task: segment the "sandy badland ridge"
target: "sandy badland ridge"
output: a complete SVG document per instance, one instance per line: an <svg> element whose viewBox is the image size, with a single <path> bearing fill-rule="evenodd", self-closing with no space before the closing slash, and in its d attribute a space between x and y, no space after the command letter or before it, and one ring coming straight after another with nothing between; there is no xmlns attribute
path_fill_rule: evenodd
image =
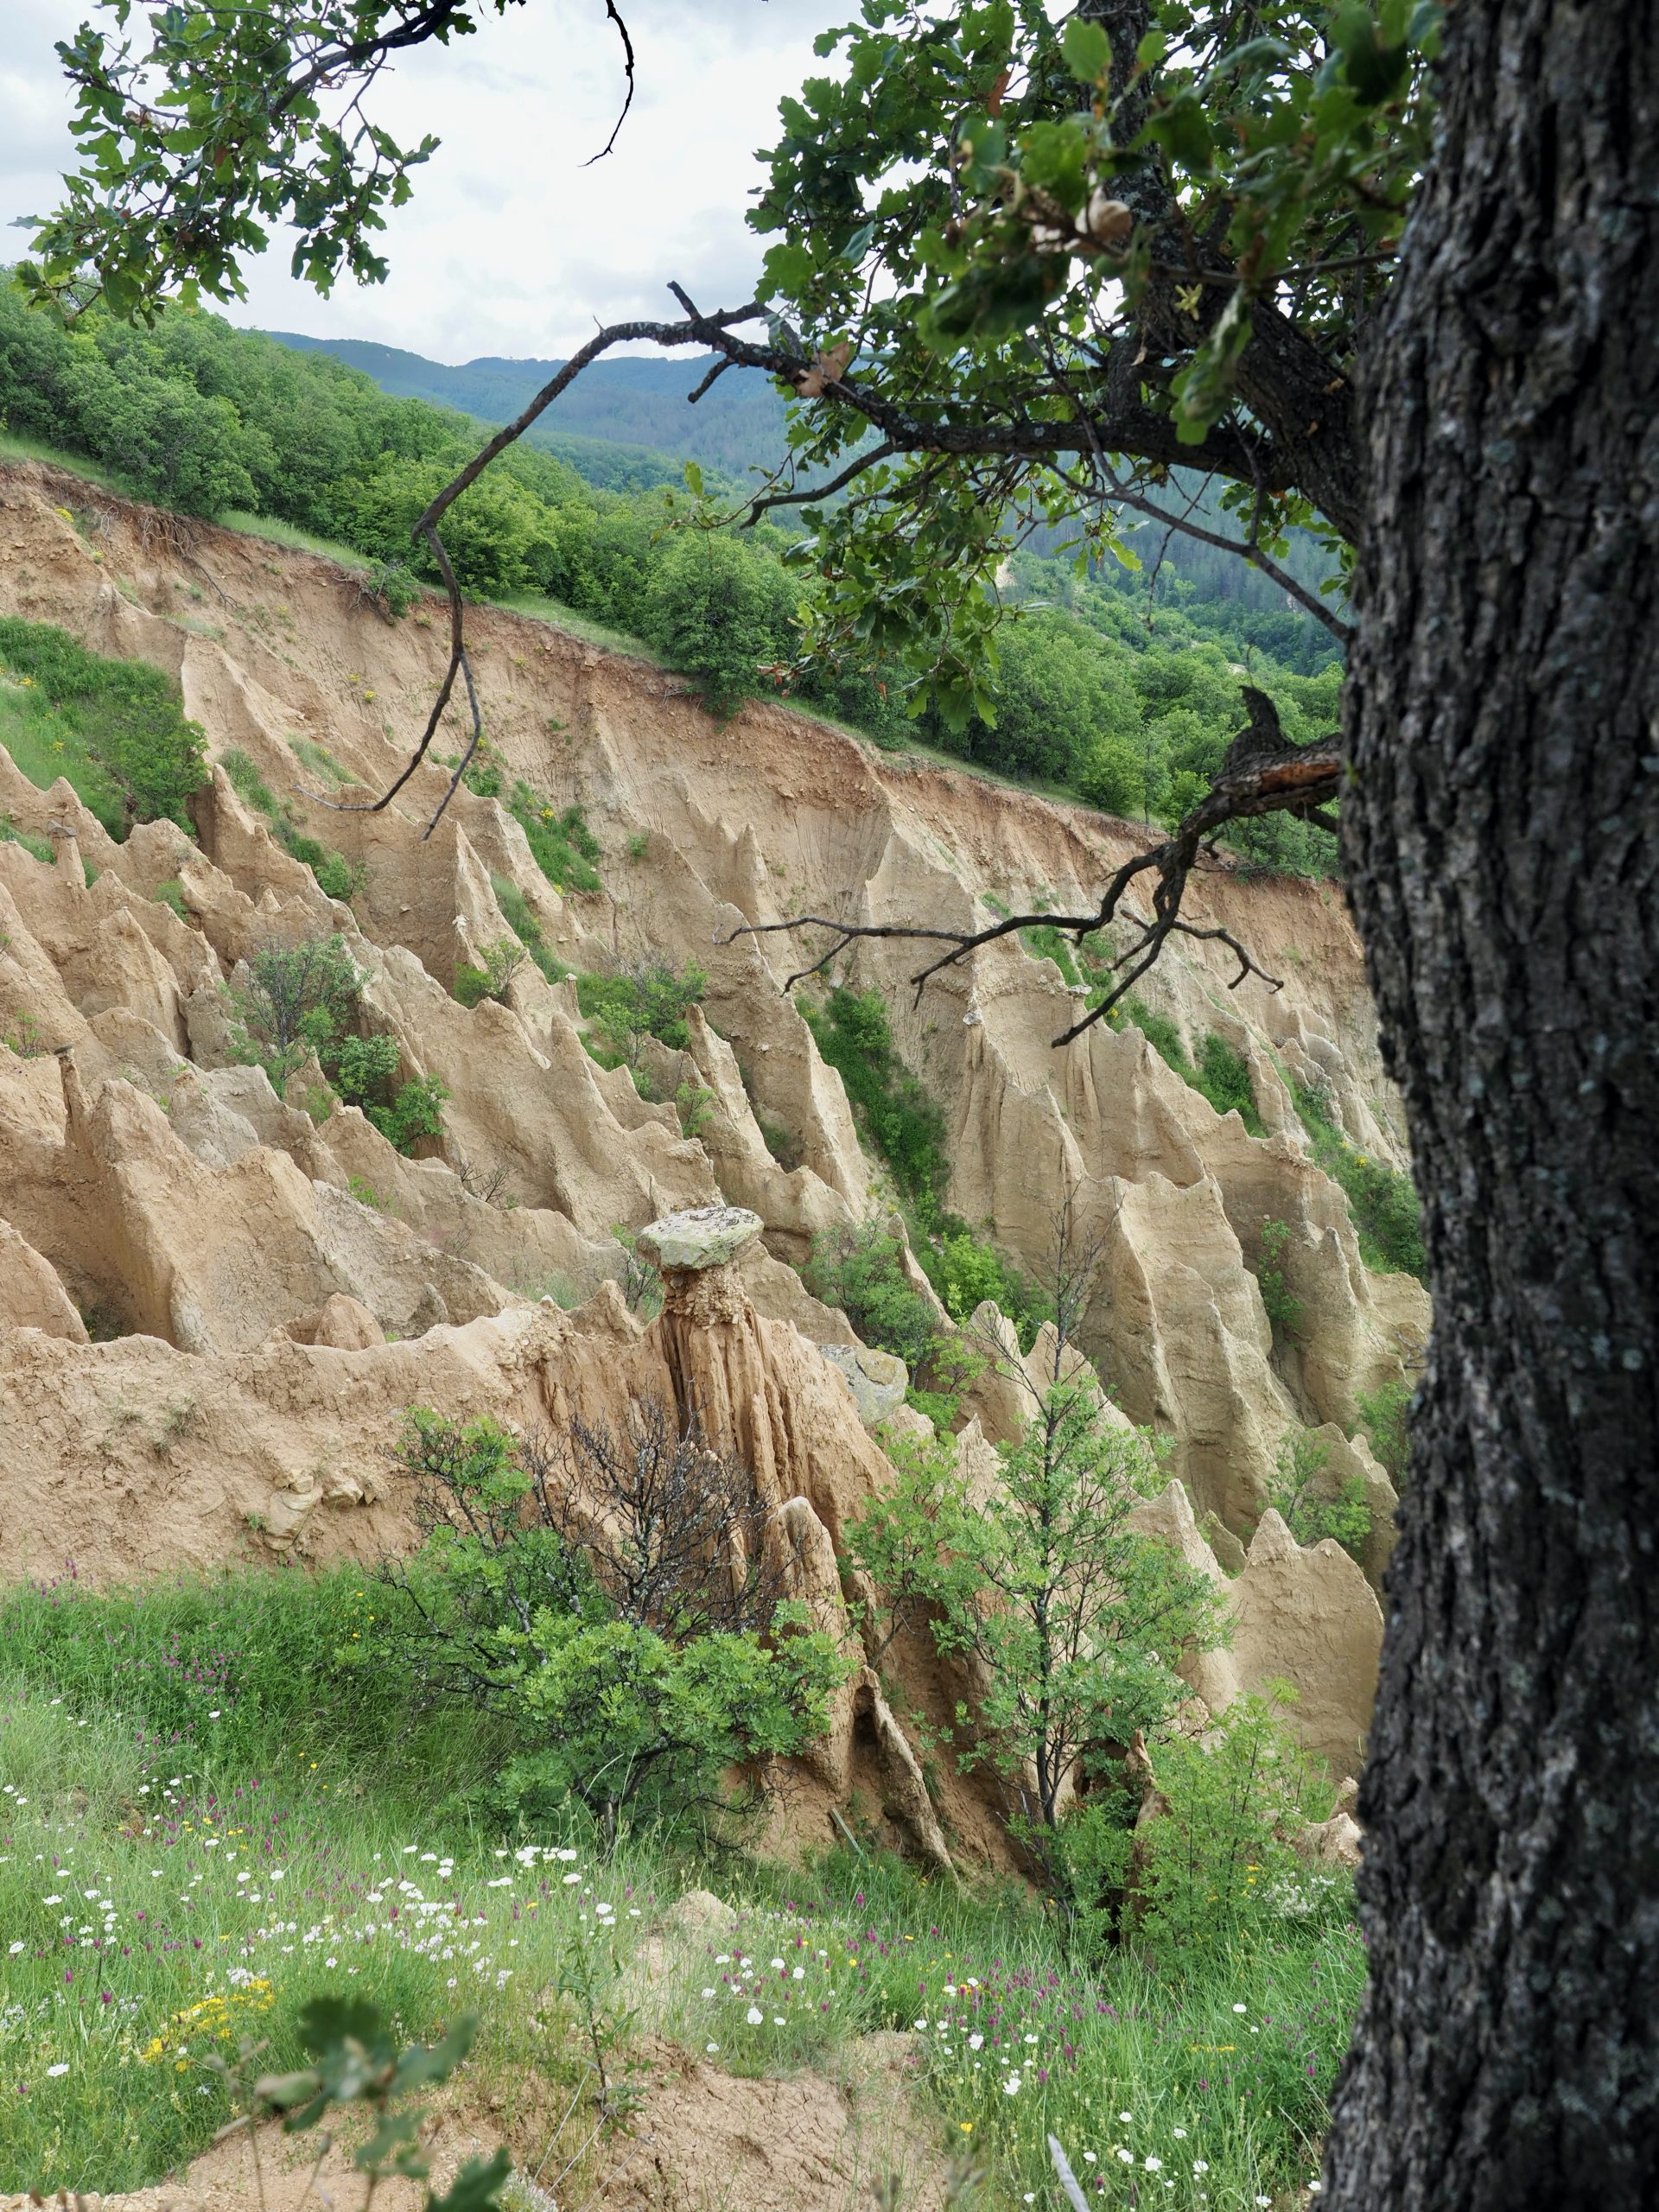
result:
<svg viewBox="0 0 1659 2212"><path fill-rule="evenodd" d="M26 1014L49 1051L0 1054L0 1550L6 1571L119 1576L270 1554L376 1555L410 1535L386 1448L408 1404L543 1423L617 1416L632 1395L690 1401L753 1464L803 1592L839 1619L836 1537L888 1465L817 1344L852 1339L795 1274L816 1230L863 1217L880 1196L840 1084L780 984L807 948L797 932L721 943L735 925L810 912L969 921L987 899L1084 904L1139 834L1106 818L868 745L794 713L757 705L718 725L663 671L499 609L468 617L494 753L556 808L579 800L603 844L603 892L563 899L498 801L464 791L423 842L446 771L423 770L386 814L328 812L310 800L317 745L368 792L385 787L442 672L442 629L417 616L389 625L328 561L207 526L168 524L34 463L0 470L0 607L174 672L215 757L240 747L306 826L367 872L352 906L330 901L217 770L199 805L200 844L163 823L114 844L65 783L41 793L0 753L0 814L56 847L54 865L0 842L0 1030ZM1227 1588L1235 1640L1194 1678L1210 1704L1274 1673L1301 1686L1294 1725L1338 1770L1351 1769L1368 1711L1382 1617L1367 1577L1332 1543L1300 1550L1262 1501L1283 1436L1322 1427L1338 1471L1363 1472L1384 1529L1393 1495L1363 1446L1344 1441L1360 1393L1408 1371L1427 1330L1421 1287L1364 1268L1342 1193L1313 1162L1282 1077L1321 1083L1351 1141L1398 1163L1402 1143L1352 929L1333 887L1247 880L1218 865L1195 880L1192 916L1224 920L1286 982L1229 991L1225 951L1188 943L1148 978L1144 995L1195 1042L1213 1028L1247 1057L1267 1137L1215 1113L1130 1027L1051 1050L1075 1007L1058 969L1007 940L911 1000L906 947L865 944L850 979L884 989L899 1048L947 1114L953 1206L1027 1268L1040 1269L1065 1185L1104 1253L1084 1341L1127 1416L1171 1435L1173 1488L1147 1515ZM405 1160L353 1109L318 1122L230 1057L223 984L255 949L339 930L365 973L368 1023L398 1039L404 1074L437 1073L450 1090L442 1157ZM584 1051L574 988L521 967L505 1004L459 1005L455 969L508 933L492 879L511 882L563 962L589 970L645 953L702 964L711 981L683 1059L662 1049L661 1088L688 1077L713 1093L698 1138ZM814 1770L818 1810L865 1795L908 1847L934 1857L946 1842L902 1734L868 1673L849 1688ZM649 1325L626 1308L613 1227L723 1198L762 1217L765 1248L682 1287ZM1303 1312L1300 1344L1276 1354L1253 1267L1266 1221L1288 1225L1283 1273ZM953 1785L940 1811L955 1848L991 1848L980 1809ZM991 1378L961 1448L1007 1433L1014 1398ZM1229 1580L1197 1526L1209 1516L1251 1549ZM766 1147L754 1109L795 1135L802 1164L785 1173ZM188 922L152 894L176 881Z"/></svg>

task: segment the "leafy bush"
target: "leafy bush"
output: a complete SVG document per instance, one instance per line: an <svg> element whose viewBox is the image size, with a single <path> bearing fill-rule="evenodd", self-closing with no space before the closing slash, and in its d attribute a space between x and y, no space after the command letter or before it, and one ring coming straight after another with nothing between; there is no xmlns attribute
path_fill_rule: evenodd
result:
<svg viewBox="0 0 1659 2212"><path fill-rule="evenodd" d="M688 1077L682 1080L677 1088L674 1103L683 1136L689 1140L696 1140L711 1118L716 1103L716 1095L713 1090Z"/></svg>
<svg viewBox="0 0 1659 2212"><path fill-rule="evenodd" d="M1259 1236L1259 1255L1255 1274L1276 1346L1298 1334L1304 1302L1288 1288L1282 1265L1291 1234L1288 1225L1281 1220L1264 1221Z"/></svg>
<svg viewBox="0 0 1659 2212"><path fill-rule="evenodd" d="M746 543L725 532L700 530L674 535L658 549L645 604L645 635L674 664L696 679L709 712L728 716L745 696L772 686L762 671L791 657L794 642L790 627L798 591L790 575Z"/></svg>
<svg viewBox="0 0 1659 2212"><path fill-rule="evenodd" d="M574 1794L613 1832L623 1815L721 1811L731 1802L723 1778L731 1768L799 1751L827 1726L830 1699L848 1672L833 1636L811 1627L804 1605L785 1599L762 1533L768 1516L747 1471L653 1403L639 1403L623 1434L578 1422L556 1447L538 1437L518 1438L486 1418L462 1427L421 1408L410 1413L398 1452L426 1544L417 1557L385 1570L410 1605L395 1652L433 1699L506 1713L525 1745L502 1771L499 1797L526 1818L544 1819Z"/></svg>
<svg viewBox="0 0 1659 2212"><path fill-rule="evenodd" d="M1325 1478L1330 1451L1325 1443L1304 1431L1287 1434L1277 1456L1276 1478L1269 1487L1269 1503L1278 1511L1299 1544L1308 1545L1332 1537L1357 1560L1361 1560L1372 1535L1372 1516L1362 1474L1344 1478L1333 1494Z"/></svg>
<svg viewBox="0 0 1659 2212"><path fill-rule="evenodd" d="M903 1246L899 1237L876 1217L860 1224L821 1230L814 1236L811 1255L802 1273L806 1287L825 1305L841 1309L861 1341L904 1359L913 1376L922 1366L932 1349L937 1327L929 1301L911 1284L903 1265Z"/></svg>
<svg viewBox="0 0 1659 2212"><path fill-rule="evenodd" d="M584 1018L593 1024L601 1046L619 1061L633 1066L646 1038L653 1038L673 1049L684 1050L690 1039L685 1018L690 1007L701 1001L709 983L705 972L691 962L680 972L661 960L641 961L611 976L584 974L576 978L578 1005Z"/></svg>
<svg viewBox="0 0 1659 2212"><path fill-rule="evenodd" d="M304 855L312 867L320 887L329 898L349 903L362 890L366 880L366 866L361 861L353 862L336 850L323 849L318 860L312 860L308 855Z"/></svg>
<svg viewBox="0 0 1659 2212"><path fill-rule="evenodd" d="M1206 1748L1184 1738L1166 1738L1150 1751L1155 1784L1167 1807L1137 1833L1138 1877L1132 1909L1138 1935L1166 1972L1179 1970L1192 1950L1217 1952L1243 1939L1278 1936L1284 1923L1329 1916L1350 1905L1349 1878L1337 1870L1309 1870L1298 1859L1289 1839L1311 1821L1329 1815L1331 1791L1284 1729L1269 1699L1248 1695L1236 1700L1212 1725Z"/></svg>
<svg viewBox="0 0 1659 2212"><path fill-rule="evenodd" d="M919 1262L953 1321L966 1322L982 1302L991 1300L1014 1324L1021 1350L1028 1351L1044 1320L1050 1318L1050 1303L1034 1283L989 1244L982 1241L952 1217L947 1217L938 1239L919 1242L916 1253Z"/></svg>
<svg viewBox="0 0 1659 2212"><path fill-rule="evenodd" d="M342 1034L357 1013L363 978L338 934L305 940L293 948L269 945L256 951L248 963L249 982L230 991L232 1011L232 1047L238 1059L264 1067L278 1095L308 1053L315 1052L327 1071Z"/></svg>
<svg viewBox="0 0 1659 2212"><path fill-rule="evenodd" d="M1408 1473L1409 1458L1408 1418L1413 1396L1411 1387L1403 1378L1383 1384L1374 1393L1356 1393L1360 1427L1366 1433L1373 1453L1397 1490L1403 1488Z"/></svg>
<svg viewBox="0 0 1659 2212"><path fill-rule="evenodd" d="M527 948L515 938L499 939L481 948L482 968L464 963L456 971L455 996L464 1007L474 1007L485 998L505 1004L512 979L527 957Z"/></svg>
<svg viewBox="0 0 1659 2212"><path fill-rule="evenodd" d="M368 1037L350 1037L334 1045L330 1053L330 1071L335 1088L344 1103L366 1111L372 1102L381 1102L388 1092L400 1061L400 1048L395 1037L383 1034Z"/></svg>
<svg viewBox="0 0 1659 2212"><path fill-rule="evenodd" d="M840 1073L861 1131L890 1172L901 1195L924 1224L931 1224L939 1214L949 1179L944 1114L896 1052L885 1004L878 990L855 993L843 986L833 989L823 1007L801 1005L823 1058Z"/></svg>
<svg viewBox="0 0 1659 2212"><path fill-rule="evenodd" d="M113 837L123 838L134 823L164 818L191 827L186 803L205 780L205 735L199 725L185 718L176 686L161 671L143 662L111 660L89 652L67 632L53 626L0 616L0 671L10 670L16 683L0 696L9 710L0 725L10 743L28 708L43 702L48 712L34 748L22 741L12 747L24 772L44 789L60 772L66 775Z"/></svg>
<svg viewBox="0 0 1659 2212"><path fill-rule="evenodd" d="M176 879L169 879L158 885L153 895L156 900L165 905L182 921L188 923L191 918L184 901L182 884Z"/></svg>

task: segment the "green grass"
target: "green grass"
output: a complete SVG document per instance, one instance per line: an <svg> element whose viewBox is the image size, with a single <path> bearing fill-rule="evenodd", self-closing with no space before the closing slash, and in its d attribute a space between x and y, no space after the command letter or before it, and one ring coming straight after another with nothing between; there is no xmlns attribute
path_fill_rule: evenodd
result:
<svg viewBox="0 0 1659 2212"><path fill-rule="evenodd" d="M285 850L308 868L327 896L348 902L360 891L367 877L364 864L349 861L344 855L302 831L290 803L278 800L251 755L240 748L232 747L220 755L219 766L243 802L266 816L274 835Z"/></svg>
<svg viewBox="0 0 1659 2212"><path fill-rule="evenodd" d="M1034 957L1052 959L1068 985L1080 984L1084 979L1071 945L1054 925L1047 924L1020 932L1021 943Z"/></svg>
<svg viewBox="0 0 1659 2212"><path fill-rule="evenodd" d="M861 1134L887 1167L904 1201L925 1222L938 1215L949 1179L944 1113L896 1052L884 1002L876 989L858 993L837 986L820 1008L803 1000L800 1007L823 1059L842 1076Z"/></svg>
<svg viewBox="0 0 1659 2212"><path fill-rule="evenodd" d="M21 460L38 461L74 475L118 495L137 500L143 499L130 480L87 457L48 445L44 442L0 429L0 461Z"/></svg>
<svg viewBox="0 0 1659 2212"><path fill-rule="evenodd" d="M228 510L217 518L219 525L287 549L313 553L354 573L365 573L373 565L365 556L343 543L323 538L277 518L239 510Z"/></svg>
<svg viewBox="0 0 1659 2212"><path fill-rule="evenodd" d="M574 971L545 944L541 925L525 896L510 879L493 874L491 879L493 893L504 918L549 983L558 983Z"/></svg>
<svg viewBox="0 0 1659 2212"><path fill-rule="evenodd" d="M607 1856L580 1821L527 1839L496 1832L487 1784L509 1745L496 1724L420 1711L406 1681L352 1660L389 1592L359 1569L291 1569L92 1596L70 1580L0 1599L0 1942L8 1968L0 2015L0 2188L128 2190L153 2181L204 2146L229 2113L213 2060L249 2031L270 2039L263 2066L293 2063L298 2008L324 1990L364 1996L391 2015L402 2037L430 2037L463 2008L481 2018L474 2076L516 2068L575 2082L569 2007L555 1995L579 1951L595 1961L601 2009L639 2004L639 2035L664 2034L733 2072L765 2075L835 2062L847 2039L881 2028L909 2031L940 2132L989 2167L987 2207L1054 2202L1043 2135L1052 2128L1109 2205L1132 2202L1122 2148L1181 2212L1250 2202L1305 2181L1363 1969L1357 1936L1340 1917L1315 1926L1262 1913L1250 1940L1161 1980L1124 1954L1096 1968L1067 1958L1053 1923L1017 1887L942 1886L875 1853L845 1851L801 1870L698 1852L661 1832L626 1838ZM735 1929L688 1937L625 1994L620 1983L666 1904L695 1884L715 1888L739 1909Z"/></svg>
<svg viewBox="0 0 1659 2212"><path fill-rule="evenodd" d="M301 763L336 786L350 784L354 780L352 772L345 769L327 748L316 741L296 735L289 740L290 748Z"/></svg>
<svg viewBox="0 0 1659 2212"><path fill-rule="evenodd" d="M49 839L35 836L17 827L9 814L0 814L0 842L10 842L18 845L43 864L51 865L54 862L54 849ZM0 710L4 703L0 701Z"/></svg>
<svg viewBox="0 0 1659 2212"><path fill-rule="evenodd" d="M1244 1056L1213 1030L1205 1033L1196 1065L1178 1025L1133 996L1110 1018L1114 1028L1127 1023L1139 1028L1167 1065L1192 1089L1206 1098L1218 1115L1236 1110L1249 1134L1258 1138L1265 1136L1265 1127L1256 1106L1249 1066Z"/></svg>
<svg viewBox="0 0 1659 2212"><path fill-rule="evenodd" d="M184 716L178 686L163 671L142 661L110 658L87 651L72 633L53 625L0 616L0 735L24 774L42 789L63 774L113 837L124 838L132 822L166 817L188 828L188 799L205 780L203 732Z"/></svg>
<svg viewBox="0 0 1659 2212"><path fill-rule="evenodd" d="M1293 1081L1289 1084L1293 1102L1312 1143L1315 1162L1344 1191L1363 1262L1375 1271L1408 1273L1426 1282L1427 1263L1417 1195L1409 1177L1354 1147L1336 1124L1322 1096Z"/></svg>
<svg viewBox="0 0 1659 2212"><path fill-rule="evenodd" d="M522 829L538 867L556 888L565 893L594 893L603 887L596 865L601 851L580 806L573 804L560 810L546 802L526 782L516 782L506 806Z"/></svg>
<svg viewBox="0 0 1659 2212"><path fill-rule="evenodd" d="M671 666L657 651L636 636L608 626L544 594L520 592L493 599L487 602L522 614L608 651L646 662L667 672Z"/></svg>
<svg viewBox="0 0 1659 2212"><path fill-rule="evenodd" d="M67 779L83 803L113 837L124 835L126 824L119 786L71 721L38 689L0 677L0 741L22 773L39 789L48 790L60 776Z"/></svg>

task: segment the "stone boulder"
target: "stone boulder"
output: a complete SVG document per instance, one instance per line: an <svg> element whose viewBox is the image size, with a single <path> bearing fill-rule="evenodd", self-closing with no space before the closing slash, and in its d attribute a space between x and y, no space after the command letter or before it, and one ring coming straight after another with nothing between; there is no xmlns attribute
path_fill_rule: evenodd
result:
<svg viewBox="0 0 1659 2212"><path fill-rule="evenodd" d="M896 1413L905 1403L909 1377L905 1361L889 1352L865 1345L819 1344L821 1355L845 1378L863 1426L873 1431Z"/></svg>
<svg viewBox="0 0 1659 2212"><path fill-rule="evenodd" d="M731 1264L760 1236L763 1224L760 1216L746 1208L720 1205L690 1208L659 1217L638 1231L634 1247L640 1256L665 1273L696 1271Z"/></svg>

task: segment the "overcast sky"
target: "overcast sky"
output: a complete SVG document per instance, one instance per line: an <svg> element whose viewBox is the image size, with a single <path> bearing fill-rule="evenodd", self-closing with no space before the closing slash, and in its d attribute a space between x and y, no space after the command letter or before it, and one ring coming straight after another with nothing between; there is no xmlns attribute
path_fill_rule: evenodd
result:
<svg viewBox="0 0 1659 2212"><path fill-rule="evenodd" d="M499 19L489 10L477 36L411 54L377 88L375 118L405 143L432 129L444 143L415 178L413 203L389 217L387 283L359 289L347 281L327 301L287 276L288 252L278 244L248 271L249 299L232 320L321 336L375 339L454 364L481 355L563 357L600 322L677 313L664 284L675 277L702 307L734 306L748 295L763 248L742 221L761 171L753 151L773 137L778 99L817 68L810 47L817 30L856 15L855 0L625 0L639 64L634 105L613 155L589 168L582 165L607 139L624 90L619 41L599 0L531 0ZM52 47L95 11L88 0L0 0L0 225L48 209L72 151L69 96ZM27 250L23 232L0 232L0 258Z"/></svg>

